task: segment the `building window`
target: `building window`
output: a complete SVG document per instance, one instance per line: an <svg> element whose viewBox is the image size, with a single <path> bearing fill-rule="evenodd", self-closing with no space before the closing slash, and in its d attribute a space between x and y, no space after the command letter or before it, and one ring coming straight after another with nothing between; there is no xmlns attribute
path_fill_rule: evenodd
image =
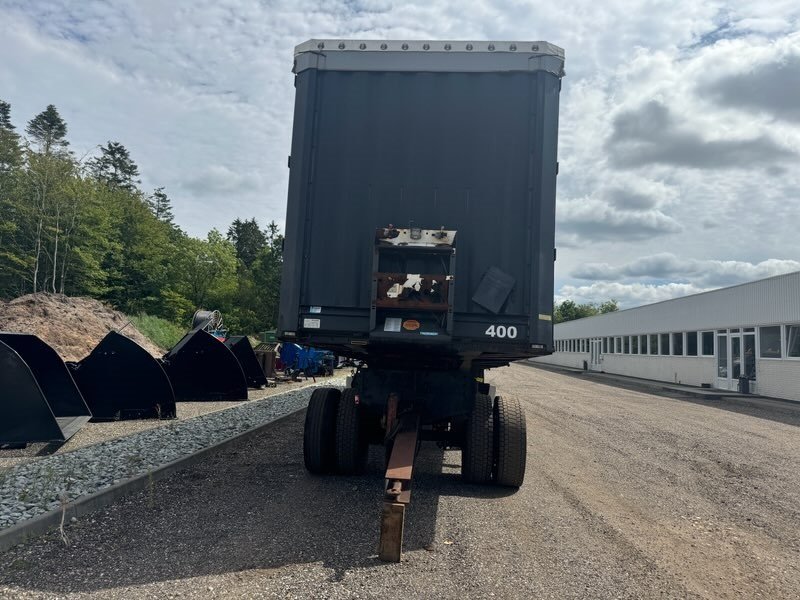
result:
<svg viewBox="0 0 800 600"><path fill-rule="evenodd" d="M759 327L760 339L760 358L782 358L780 326Z"/></svg>
<svg viewBox="0 0 800 600"><path fill-rule="evenodd" d="M602 338L603 349L603 353L606 354L608 353L608 339L609 338L606 337Z"/></svg>
<svg viewBox="0 0 800 600"><path fill-rule="evenodd" d="M621 345L621 338L616 336L615 341L615 353L618 354L622 352Z"/></svg>
<svg viewBox="0 0 800 600"><path fill-rule="evenodd" d="M701 333L702 341L701 352L702 350L702 356L714 356L714 331L705 331Z"/></svg>
<svg viewBox="0 0 800 600"><path fill-rule="evenodd" d="M796 358L800 358L800 324L786 325L786 341L787 357Z"/></svg>
<svg viewBox="0 0 800 600"><path fill-rule="evenodd" d="M670 345L669 341L670 337L668 333L660 334L660 350L659 355L670 355Z"/></svg>
<svg viewBox="0 0 800 600"><path fill-rule="evenodd" d="M695 332L687 332L686 337L686 354L689 356L698 356L698 332L694 331Z"/></svg>
<svg viewBox="0 0 800 600"><path fill-rule="evenodd" d="M680 356L683 355L683 333L672 333L672 355Z"/></svg>
<svg viewBox="0 0 800 600"><path fill-rule="evenodd" d="M631 354L638 354L639 352L639 336L631 336Z"/></svg>
<svg viewBox="0 0 800 600"><path fill-rule="evenodd" d="M623 339L623 353L625 354L629 354L630 352L630 337L628 336L623 336L622 341Z"/></svg>
<svg viewBox="0 0 800 600"><path fill-rule="evenodd" d="M654 355L658 354L658 334L649 334L649 354Z"/></svg>
<svg viewBox="0 0 800 600"><path fill-rule="evenodd" d="M642 354L646 354L648 353L647 349L648 337L645 335L641 335L639 336L640 342L640 353Z"/></svg>

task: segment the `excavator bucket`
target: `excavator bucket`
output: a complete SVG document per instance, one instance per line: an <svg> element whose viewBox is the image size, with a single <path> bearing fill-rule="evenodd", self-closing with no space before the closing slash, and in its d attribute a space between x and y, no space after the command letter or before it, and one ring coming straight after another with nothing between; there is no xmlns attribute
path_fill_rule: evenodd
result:
<svg viewBox="0 0 800 600"><path fill-rule="evenodd" d="M249 340L246 336L230 336L224 343L233 353L237 359L243 371L249 388L260 388L266 386L268 382L264 372L257 358L253 348Z"/></svg>
<svg viewBox="0 0 800 600"><path fill-rule="evenodd" d="M94 421L103 420L161 418L172 418L176 417L175 397L168 377L157 359L131 339L119 333L112 331L106 335L87 357L69 366L77 385L91 410Z"/></svg>
<svg viewBox="0 0 800 600"><path fill-rule="evenodd" d="M38 442L64 442L74 435L91 417L91 413L64 363L53 348L34 335L28 334L0 332L0 429L0 446L18 446Z"/></svg>
<svg viewBox="0 0 800 600"><path fill-rule="evenodd" d="M247 381L241 366L232 351L222 342L202 329L195 329L184 336L164 357L162 361L175 393L175 401L212 401L247 400Z"/></svg>

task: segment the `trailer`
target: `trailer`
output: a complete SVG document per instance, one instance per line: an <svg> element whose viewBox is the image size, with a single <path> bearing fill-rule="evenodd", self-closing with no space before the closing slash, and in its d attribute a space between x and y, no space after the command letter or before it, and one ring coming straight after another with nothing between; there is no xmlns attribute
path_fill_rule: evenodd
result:
<svg viewBox="0 0 800 600"><path fill-rule="evenodd" d="M294 69L296 91L278 334L281 341L317 347L360 362L347 389L321 388L314 391L307 410L304 435L304 464L311 473L353 474L365 469L369 444L384 444L387 458L379 556L386 561L400 561L405 508L410 501L414 458L422 440L461 450L464 481L518 487L523 483L526 461L525 415L517 399L500 397L484 380L485 370L552 352L553 278L558 115L564 51L548 42L393 41L311 40L296 47Z"/></svg>

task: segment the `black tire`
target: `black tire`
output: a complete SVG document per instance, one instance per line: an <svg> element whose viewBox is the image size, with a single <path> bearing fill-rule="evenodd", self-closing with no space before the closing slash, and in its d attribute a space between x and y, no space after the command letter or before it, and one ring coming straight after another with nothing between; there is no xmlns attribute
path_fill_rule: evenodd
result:
<svg viewBox="0 0 800 600"><path fill-rule="evenodd" d="M519 402L516 398L509 399L499 396L495 399L494 414L495 454L496 458L495 483L499 485L519 488L525 479L527 443L525 414Z"/></svg>
<svg viewBox="0 0 800 600"><path fill-rule="evenodd" d="M473 408L467 421L462 450L462 477L466 482L480 484L488 484L492 482L493 452L493 404L491 399L487 394L476 393L473 404Z"/></svg>
<svg viewBox="0 0 800 600"><path fill-rule="evenodd" d="M368 456L368 441L366 429L360 407L357 403L357 390L349 388L342 391L341 398L338 407L336 423L336 471L343 475L349 475L361 473L365 470Z"/></svg>
<svg viewBox="0 0 800 600"><path fill-rule="evenodd" d="M330 388L317 388L312 394L307 408L304 431L304 443L303 450L305 467L310 472L316 474L330 473L335 468L335 432L337 411L340 400L341 393L338 389Z"/></svg>

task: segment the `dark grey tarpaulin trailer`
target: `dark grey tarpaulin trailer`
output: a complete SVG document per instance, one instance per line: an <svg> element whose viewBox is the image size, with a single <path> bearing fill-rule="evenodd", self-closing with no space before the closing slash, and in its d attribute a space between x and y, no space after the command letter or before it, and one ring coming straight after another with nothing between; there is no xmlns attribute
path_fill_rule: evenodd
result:
<svg viewBox="0 0 800 600"><path fill-rule="evenodd" d="M416 440L427 439L462 449L462 471L466 481L520 486L525 471L525 424L519 404L496 395L483 381L483 370L552 351L553 274L558 115L564 52L548 42L383 41L311 40L296 48L294 67L296 92L279 322L279 339L323 348L364 361L347 391L316 390L308 409L304 445L306 465L313 472L358 470L364 463L368 442L384 442L390 452L381 557L399 560L398 526L408 497Z"/></svg>
<svg viewBox="0 0 800 600"><path fill-rule="evenodd" d="M14 446L37 442L64 442L77 432L91 417L91 413L64 363L55 350L33 334L0 332L0 446Z"/></svg>

